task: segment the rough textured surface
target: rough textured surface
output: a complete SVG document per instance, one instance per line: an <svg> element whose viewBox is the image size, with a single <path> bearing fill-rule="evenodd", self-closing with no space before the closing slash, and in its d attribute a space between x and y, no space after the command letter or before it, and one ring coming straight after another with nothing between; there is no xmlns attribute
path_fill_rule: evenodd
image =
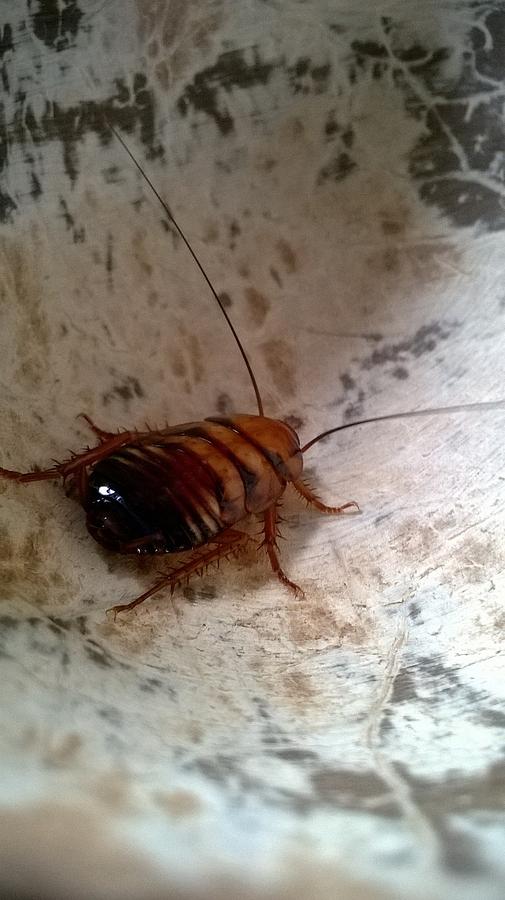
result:
<svg viewBox="0 0 505 900"><path fill-rule="evenodd" d="M253 397L240 359L197 271L105 123L117 125L179 217L246 342L270 414L294 423L304 439L341 420L436 405L495 399L503 395L504 61L505 14L500 3L232 2L23 0L0 8L0 145L1 463L22 468L60 458L90 440L76 413L86 411L106 428L183 421L219 412L252 411ZM286 497L283 554L286 569L308 594L303 603L282 591L254 552L168 598L160 596L113 624L104 609L143 590L153 567L108 556L88 538L80 509L55 483L22 487L0 482L1 678L0 854L4 888L58 897L203 895L358 897L502 898L504 887L503 649L505 520L503 415L499 412L385 423L346 432L307 454L307 470L327 500L358 499L364 512L343 520L320 519Z"/></svg>

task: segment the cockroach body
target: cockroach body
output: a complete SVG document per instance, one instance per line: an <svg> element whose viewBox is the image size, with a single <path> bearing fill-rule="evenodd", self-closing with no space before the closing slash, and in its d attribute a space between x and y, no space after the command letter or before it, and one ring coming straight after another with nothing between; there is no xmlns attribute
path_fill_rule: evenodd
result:
<svg viewBox="0 0 505 900"><path fill-rule="evenodd" d="M87 514L87 528L94 538L109 550L121 553L156 554L195 549L214 539L252 513L261 514L280 498L288 481L296 483L301 474L303 462L297 435L287 424L263 417L241 415L228 418L214 418L147 434L109 454L93 465L89 474L82 502Z"/></svg>
<svg viewBox="0 0 505 900"><path fill-rule="evenodd" d="M307 503L324 513L337 515L358 506L353 500L335 508L322 503L302 477L303 454L319 440L352 426L398 418L463 410L503 407L503 402L474 404L386 415L340 425L323 432L301 447L297 434L288 423L266 417L256 379L242 345L227 312L189 242L168 207L119 134L108 125L146 181L180 235L208 285L234 337L250 377L259 414L216 417L159 430L106 432L84 416L100 443L47 469L25 472L0 468L0 478L26 483L59 478L71 482L86 513L87 528L92 537L106 549L122 554L152 555L191 551L187 559L162 576L144 593L127 604L112 606L113 613L132 609L165 586L173 592L176 586L221 560L237 553L252 538L235 526L251 513L262 517L264 535L260 545L265 548L273 571L282 583L299 595L304 594L281 569L277 545L279 501L289 483Z"/></svg>
<svg viewBox="0 0 505 900"><path fill-rule="evenodd" d="M25 473L0 468L0 477L23 483L58 478L71 479L85 512L88 531L106 549L123 554L155 555L190 550L194 551L188 561L160 578L149 590L128 604L112 607L114 613L133 608L163 587L171 588L214 563L237 552L250 539L248 534L233 527L250 514L262 515L264 522L263 542L273 569L281 582L298 594L303 592L284 574L279 561L277 543L277 506L289 482L306 501L324 512L338 514L358 504L349 502L340 507L325 507L302 479L303 460L298 435L287 423L260 415L236 415L228 418L216 417L156 431L109 433L97 427L88 417L83 416L100 440L100 444L48 469Z"/></svg>

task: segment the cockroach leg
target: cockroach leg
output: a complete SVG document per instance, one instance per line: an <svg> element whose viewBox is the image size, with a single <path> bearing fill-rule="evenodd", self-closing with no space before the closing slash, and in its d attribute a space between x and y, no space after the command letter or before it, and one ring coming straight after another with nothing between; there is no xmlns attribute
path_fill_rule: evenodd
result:
<svg viewBox="0 0 505 900"><path fill-rule="evenodd" d="M308 485L300 480L292 482L293 486L298 493L308 504L313 506L321 512L326 514L339 515L348 509L353 508L359 511L359 505L354 501L350 501L338 507L334 507L324 504Z"/></svg>
<svg viewBox="0 0 505 900"><path fill-rule="evenodd" d="M104 441L97 447L89 449L74 455L69 459L48 468L29 472L23 472L0 468L0 478L16 481L18 483L25 483L55 479L59 477L65 479L71 475L76 475L82 468L93 464L110 454L115 450L129 443L135 443L139 438L138 432L121 432L120 434L112 435L108 440Z"/></svg>
<svg viewBox="0 0 505 900"><path fill-rule="evenodd" d="M108 609L107 613L112 613L115 621L118 613L131 610L162 589L169 588L172 595L177 586L183 582L187 582L194 575L201 575L213 564L219 564L222 560L227 559L236 554L241 549L240 545L245 543L251 539L248 534L232 529L228 529L215 537L210 544L205 545L192 553L187 562L180 565L166 574L162 574L160 578L144 593L127 604L116 605Z"/></svg>
<svg viewBox="0 0 505 900"><path fill-rule="evenodd" d="M290 589L298 597L302 598L305 596L303 590L296 584L289 579L281 567L278 552L277 538L279 537L278 526L278 504L276 503L263 512L264 522L264 538L259 547L265 547L271 566L274 573L282 584Z"/></svg>
<svg viewBox="0 0 505 900"><path fill-rule="evenodd" d="M99 439L102 443L106 441L115 436L113 432L109 432L104 430L97 426L87 414L81 413L76 418L83 418L93 432Z"/></svg>
<svg viewBox="0 0 505 900"><path fill-rule="evenodd" d="M0 467L0 478L15 481L18 483L24 483L47 480L59 478L61 474L59 464L57 464L49 469L27 472L21 472Z"/></svg>
<svg viewBox="0 0 505 900"><path fill-rule="evenodd" d="M87 470L84 465L76 474L76 480L77 490L80 502L83 506L85 503L88 485L88 477Z"/></svg>

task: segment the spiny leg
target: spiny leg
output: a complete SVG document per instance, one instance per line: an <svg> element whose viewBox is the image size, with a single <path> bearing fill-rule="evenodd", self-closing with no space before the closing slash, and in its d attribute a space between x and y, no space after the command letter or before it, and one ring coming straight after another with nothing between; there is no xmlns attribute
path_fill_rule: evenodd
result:
<svg viewBox="0 0 505 900"><path fill-rule="evenodd" d="M304 597L304 593L301 588L289 579L281 567L278 552L277 538L279 535L277 524L278 518L278 506L275 504L263 512L264 520L264 539L259 546L264 546L268 555L272 569L282 584L283 584L295 593L298 597Z"/></svg>
<svg viewBox="0 0 505 900"><path fill-rule="evenodd" d="M54 479L61 477L65 478L76 473L84 467L95 463L115 450L126 444L138 441L139 435L135 432L122 432L103 442L98 446L73 455L69 459L48 468L29 472L22 472L8 469L0 468L0 478L16 481L18 483L26 483Z"/></svg>
<svg viewBox="0 0 505 900"><path fill-rule="evenodd" d="M83 466L76 474L75 478L76 482L78 495L80 503L84 506L87 494L88 484L88 474L86 466Z"/></svg>
<svg viewBox="0 0 505 900"><path fill-rule="evenodd" d="M303 481L300 480L292 482L293 486L298 493L308 504L313 506L321 512L326 514L341 515L346 509L353 508L359 511L359 505L354 501L350 501L338 507L329 506L323 503L310 487Z"/></svg>
<svg viewBox="0 0 505 900"><path fill-rule="evenodd" d="M102 443L106 441L115 436L114 432L109 432L104 430L97 426L87 414L81 413L76 418L83 418L93 432L99 439Z"/></svg>
<svg viewBox="0 0 505 900"><path fill-rule="evenodd" d="M229 529L212 539L212 543L206 545L193 552L189 560L168 573L163 575L144 593L127 604L116 605L106 611L112 612L115 620L117 613L132 609L162 589L169 587L172 594L177 586L196 574L201 575L212 564L218 564L223 560L237 554L241 544L250 540L250 536L243 532Z"/></svg>

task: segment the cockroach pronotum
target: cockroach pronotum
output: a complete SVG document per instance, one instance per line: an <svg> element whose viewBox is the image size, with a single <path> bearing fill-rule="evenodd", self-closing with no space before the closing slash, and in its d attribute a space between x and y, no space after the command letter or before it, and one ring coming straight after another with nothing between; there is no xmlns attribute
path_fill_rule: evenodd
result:
<svg viewBox="0 0 505 900"><path fill-rule="evenodd" d="M503 407L501 401L391 414L340 425L323 432L301 446L297 433L287 423L264 416L262 399L252 367L228 313L178 222L118 132L108 126L130 157L176 229L203 276L232 333L246 367L256 398L257 414L221 416L157 430L108 432L96 426L88 416L83 416L98 439L98 444L46 469L24 472L0 468L0 477L22 483L54 479L71 480L86 514L87 530L106 549L122 554L152 555L191 551L187 560L159 578L148 590L128 603L111 607L113 614L132 609L166 586L173 592L177 585L241 550L251 536L235 527L250 514L262 516L264 536L260 546L265 548L272 568L281 583L299 595L304 593L281 569L278 547L278 504L289 483L305 501L323 513L338 515L349 509L359 509L355 500L336 507L324 504L302 478L303 454L321 439L350 427L404 417Z"/></svg>

